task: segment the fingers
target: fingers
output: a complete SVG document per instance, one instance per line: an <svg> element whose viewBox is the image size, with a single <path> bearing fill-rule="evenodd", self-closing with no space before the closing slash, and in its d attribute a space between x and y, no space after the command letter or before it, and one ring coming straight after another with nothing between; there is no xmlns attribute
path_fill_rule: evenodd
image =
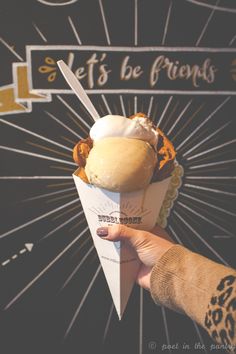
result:
<svg viewBox="0 0 236 354"><path fill-rule="evenodd" d="M128 240L130 244L134 246L134 248L137 244L137 241L141 241L145 237L147 233L144 231L142 231L130 228L124 225L118 224L113 226L108 227L104 227L97 229L97 235L107 240L113 241L117 241Z"/></svg>

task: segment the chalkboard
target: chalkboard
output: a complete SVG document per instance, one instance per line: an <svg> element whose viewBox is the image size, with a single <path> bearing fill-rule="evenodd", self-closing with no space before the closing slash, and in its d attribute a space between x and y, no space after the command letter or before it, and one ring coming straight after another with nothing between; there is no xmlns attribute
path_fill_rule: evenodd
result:
<svg viewBox="0 0 236 354"><path fill-rule="evenodd" d="M99 263L71 175L75 168L70 152L79 139L87 136L93 120L67 86L56 65L57 60L64 59L81 81L101 116L112 113L128 116L140 111L148 114L172 141L177 151L177 159L184 171L181 186L167 221L167 230L177 242L218 262L235 266L235 157L236 32L235 28L236 6L234 0L119 0L2 0L0 7L0 25L1 29L0 48L0 137L0 197L0 264L1 282L0 353L46 354L103 353L147 354L159 352L177 353L190 352L225 352L215 349L209 336L189 318L154 304L149 293L135 285L122 321L118 320L103 273L98 271Z"/></svg>

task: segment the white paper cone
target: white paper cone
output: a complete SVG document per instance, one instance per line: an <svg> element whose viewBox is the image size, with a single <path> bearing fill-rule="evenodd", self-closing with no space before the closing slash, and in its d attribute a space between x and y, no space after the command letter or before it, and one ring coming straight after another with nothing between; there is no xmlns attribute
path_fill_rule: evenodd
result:
<svg viewBox="0 0 236 354"><path fill-rule="evenodd" d="M75 173L73 176L74 180L93 239L113 300L117 312L120 320L123 314L133 287L140 264L134 251L129 247L122 244L122 242L103 241L96 233L98 227L111 225L121 223L137 229L149 230L154 227L171 178L168 178L162 181L151 184L144 190L126 193L113 192L93 186L84 182Z"/></svg>

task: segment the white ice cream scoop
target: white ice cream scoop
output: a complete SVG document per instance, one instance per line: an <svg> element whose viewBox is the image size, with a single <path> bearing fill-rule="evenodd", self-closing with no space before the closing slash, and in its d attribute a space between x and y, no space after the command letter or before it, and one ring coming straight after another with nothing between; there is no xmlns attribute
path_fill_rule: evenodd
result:
<svg viewBox="0 0 236 354"><path fill-rule="evenodd" d="M118 137L123 137L133 139L137 139L145 141L156 147L158 138L158 133L153 127L150 120L144 117L136 117L132 119L117 115L108 115L101 118L95 122L90 131L90 136L95 143L100 140L105 138Z"/></svg>

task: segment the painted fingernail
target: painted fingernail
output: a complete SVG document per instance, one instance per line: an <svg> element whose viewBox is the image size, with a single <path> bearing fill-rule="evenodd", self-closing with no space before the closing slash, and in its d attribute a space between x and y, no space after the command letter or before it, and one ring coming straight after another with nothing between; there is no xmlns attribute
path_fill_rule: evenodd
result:
<svg viewBox="0 0 236 354"><path fill-rule="evenodd" d="M96 232L99 237L106 237L108 234L108 227L101 227L99 228L98 228Z"/></svg>

